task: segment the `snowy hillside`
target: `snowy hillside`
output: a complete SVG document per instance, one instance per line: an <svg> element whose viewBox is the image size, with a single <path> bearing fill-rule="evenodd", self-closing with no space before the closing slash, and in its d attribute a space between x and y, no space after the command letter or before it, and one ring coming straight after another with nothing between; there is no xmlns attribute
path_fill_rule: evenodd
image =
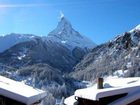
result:
<svg viewBox="0 0 140 105"><path fill-rule="evenodd" d="M40 38L37 38L33 40L35 41L28 41L20 43L17 44L13 46L7 50L2 53L0 53L0 62L6 65L10 65L11 66L20 68L29 65L31 65L39 63L44 63L49 64L49 65L62 71L65 72L71 71L73 67L77 64L84 55L85 53L86 52L81 49L75 48L74 50L70 50L65 46L59 43L54 42L44 41Z"/></svg>
<svg viewBox="0 0 140 105"><path fill-rule="evenodd" d="M126 32L121 35L118 36L114 39L113 40L103 44L96 47L88 54L87 54L81 62L75 66L75 72L72 73L73 76L78 79L91 80L92 80L97 77L100 76L102 77L110 75L114 75L116 72L121 70L122 74L120 74L124 77L136 76L140 76L139 68L140 66L140 26L139 24L137 27L133 29L129 32Z"/></svg>
<svg viewBox="0 0 140 105"><path fill-rule="evenodd" d="M6 50L7 49L8 49L14 45L16 45L18 43L27 41L32 40L33 40L34 36L35 37L37 36L26 34L18 34L12 33L7 35L1 36L0 37L0 52L2 52Z"/></svg>

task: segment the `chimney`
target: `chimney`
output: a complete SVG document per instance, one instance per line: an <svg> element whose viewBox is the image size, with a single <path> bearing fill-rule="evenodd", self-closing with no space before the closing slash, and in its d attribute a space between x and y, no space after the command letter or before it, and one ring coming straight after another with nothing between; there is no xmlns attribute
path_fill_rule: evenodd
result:
<svg viewBox="0 0 140 105"><path fill-rule="evenodd" d="M97 89L103 89L103 78L97 78Z"/></svg>

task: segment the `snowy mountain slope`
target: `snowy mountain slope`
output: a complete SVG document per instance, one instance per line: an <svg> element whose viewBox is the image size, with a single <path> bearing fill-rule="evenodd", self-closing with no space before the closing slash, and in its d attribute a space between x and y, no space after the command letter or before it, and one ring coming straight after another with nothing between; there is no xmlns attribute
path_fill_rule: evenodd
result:
<svg viewBox="0 0 140 105"><path fill-rule="evenodd" d="M32 40L33 40L34 37L38 37L34 35L32 35L26 34L28 35L24 34L18 34L12 33L4 36L0 36L0 52L2 52L9 48L18 43L27 41Z"/></svg>
<svg viewBox="0 0 140 105"><path fill-rule="evenodd" d="M78 78L76 79L92 80L98 77L102 77L110 75L114 75L115 72L121 70L123 74L121 75L125 77L134 76L140 76L140 71L139 73L140 67L140 30L139 25L131 31L130 32L126 32L121 35L117 37L113 40L106 43L98 46L93 49L90 53L86 55L82 61L80 61L80 63L75 66L75 72L72 73L73 77Z"/></svg>
<svg viewBox="0 0 140 105"><path fill-rule="evenodd" d="M68 48L72 49L77 46L77 47L84 48L92 48L96 46L96 44L91 41L91 40L86 37L82 35L78 32L73 29L71 24L64 16L62 17L61 18L61 19L57 26L53 31L48 34L47 39L48 40L49 40L61 43L64 45L66 45Z"/></svg>
<svg viewBox="0 0 140 105"><path fill-rule="evenodd" d="M24 66L40 63L44 63L48 64L53 67L56 68L60 69L61 71L66 72L71 71L72 69L76 64L76 63L80 61L83 56L84 56L86 52L83 50L79 48L74 48L72 51L70 50L65 46L59 43L55 42L47 41L47 42L42 40L41 38L35 38L35 39L31 41L27 41L25 42L19 43L10 48L2 53L0 53L0 62L6 65L10 65L13 67L20 68Z"/></svg>
<svg viewBox="0 0 140 105"><path fill-rule="evenodd" d="M84 51L78 49L74 49L75 51L74 51L69 50L66 46L62 46L62 44L55 42L48 42L44 41L40 38L37 38L32 41L28 41L20 43L17 44L12 47L1 53L0 54L0 75L5 75L3 76L9 77L16 80L21 81L29 85L44 89L48 91L48 95L46 98L46 103L51 105L55 105L55 99L59 98L59 99L64 96L66 97L67 96L74 92L74 90L78 88L78 86L73 83L77 80L72 79L67 75L77 63L80 59L81 58L77 57L79 55L81 55L80 52L83 53ZM76 56L74 55L76 51ZM49 104L51 103L53 103L53 104Z"/></svg>

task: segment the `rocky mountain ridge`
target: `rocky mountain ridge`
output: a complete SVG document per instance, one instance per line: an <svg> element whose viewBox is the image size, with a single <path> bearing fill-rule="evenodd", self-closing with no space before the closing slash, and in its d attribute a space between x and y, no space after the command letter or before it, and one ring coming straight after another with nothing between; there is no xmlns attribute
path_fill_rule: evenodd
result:
<svg viewBox="0 0 140 105"><path fill-rule="evenodd" d="M121 35L120 35L113 40L106 43L98 46L93 49L92 50L90 53L85 56L83 60L78 63L74 68L75 71L72 74L73 77L80 80L95 80L95 78L100 77L113 76L115 72L120 70L124 73L123 76L124 77L136 76L140 76L140 62L140 26L139 24L137 27L128 32L126 32Z"/></svg>

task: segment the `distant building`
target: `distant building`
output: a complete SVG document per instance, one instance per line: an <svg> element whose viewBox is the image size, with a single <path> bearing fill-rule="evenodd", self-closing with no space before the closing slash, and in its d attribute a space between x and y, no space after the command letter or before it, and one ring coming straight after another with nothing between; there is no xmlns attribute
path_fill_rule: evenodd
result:
<svg viewBox="0 0 140 105"><path fill-rule="evenodd" d="M140 105L140 78L136 77L138 78L126 78L110 79L105 81L103 85L103 89L97 89L97 84L96 84L92 87L88 87L90 88L76 90L74 95L65 99L65 104L68 105Z"/></svg>
<svg viewBox="0 0 140 105"><path fill-rule="evenodd" d="M0 76L0 105L40 105L41 102L43 98L45 98L47 94L45 93L47 92L37 89L36 89L32 87L28 86L23 83L12 80L2 76Z"/></svg>

